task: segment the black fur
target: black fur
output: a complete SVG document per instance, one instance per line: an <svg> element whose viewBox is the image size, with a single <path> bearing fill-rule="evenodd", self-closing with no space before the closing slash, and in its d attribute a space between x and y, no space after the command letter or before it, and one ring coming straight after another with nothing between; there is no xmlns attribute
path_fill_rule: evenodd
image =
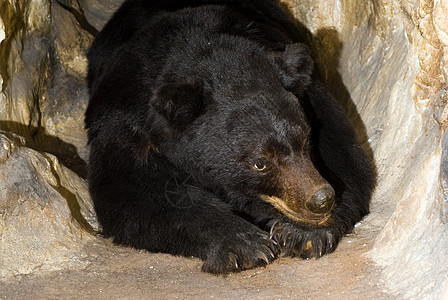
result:
<svg viewBox="0 0 448 300"><path fill-rule="evenodd" d="M341 237L368 212L369 200L374 184L374 175L369 161L357 142L349 121L318 79L306 46L300 43L300 36L289 18L274 1L224 0L127 0L97 36L88 54L90 100L85 119L90 145L89 186L104 236L113 238L114 242L151 251L198 257L204 260L203 271L215 273L227 273L266 265L280 255L319 257L334 250ZM259 195L278 195L281 191L282 170L295 167L302 158L310 157L321 174L336 190L336 206L328 222L318 225L293 221L262 199ZM261 172L252 166L265 167Z"/></svg>

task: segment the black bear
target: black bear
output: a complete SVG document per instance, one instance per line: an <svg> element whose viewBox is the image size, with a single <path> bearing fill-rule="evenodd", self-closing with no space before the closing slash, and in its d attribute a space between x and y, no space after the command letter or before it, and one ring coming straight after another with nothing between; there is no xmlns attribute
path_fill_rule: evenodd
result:
<svg viewBox="0 0 448 300"><path fill-rule="evenodd" d="M89 188L104 236L113 238L115 243L153 251L201 258L204 262L202 269L207 272L222 274L263 266L280 256L319 257L334 250L340 239L369 211L369 201L375 181L371 163L359 145L348 119L321 83L308 49L303 43L294 23L274 0L126 0L95 39L89 52L88 83L90 98L85 120L90 148L88 176Z"/></svg>

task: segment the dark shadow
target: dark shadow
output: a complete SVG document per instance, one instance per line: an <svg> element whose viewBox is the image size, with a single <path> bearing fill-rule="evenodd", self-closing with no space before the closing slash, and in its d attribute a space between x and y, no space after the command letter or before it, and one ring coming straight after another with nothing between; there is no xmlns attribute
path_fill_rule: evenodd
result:
<svg viewBox="0 0 448 300"><path fill-rule="evenodd" d="M317 31L310 42L313 54L321 75L328 90L336 100L349 118L352 125L356 133L359 142L362 146L373 165L374 160L373 151L368 142L368 135L363 121L349 92L343 82L342 77L339 71L339 64L343 47L343 43L340 41L338 32L334 29L330 28L325 28Z"/></svg>
<svg viewBox="0 0 448 300"><path fill-rule="evenodd" d="M25 146L40 152L46 152L55 155L62 164L73 171L82 178L87 178L87 164L78 154L77 149L74 145L67 143L56 137L50 135L46 133L44 128L39 128L22 124L17 122L9 121L0 121L0 130L15 133L25 138L26 142Z"/></svg>
<svg viewBox="0 0 448 300"><path fill-rule="evenodd" d="M63 8L72 14L82 29L83 29L88 32L93 36L96 36L99 32L93 25L89 23L85 16L84 12L82 10L79 6L79 5L80 4L76 5L78 9L75 8L74 5L70 4L66 4L67 1L61 0L56 0L57 3Z"/></svg>
<svg viewBox="0 0 448 300"><path fill-rule="evenodd" d="M51 164L51 171L57 182L57 185L53 186L52 187L59 192L60 195L66 200L73 219L75 219L81 227L85 230L90 233L94 233L96 231L92 227L87 221L84 217L81 212L81 208L75 195L62 185L60 178L58 174L55 169L55 167L50 159L44 154L43 155Z"/></svg>
<svg viewBox="0 0 448 300"><path fill-rule="evenodd" d="M291 37L300 42L302 42L308 45L310 45L313 39L313 36L311 32L307 29L305 25L298 21L291 12L291 8L290 7L287 3L281 2L277 4L286 12L286 13L289 17L291 25L294 28L290 28L288 31Z"/></svg>

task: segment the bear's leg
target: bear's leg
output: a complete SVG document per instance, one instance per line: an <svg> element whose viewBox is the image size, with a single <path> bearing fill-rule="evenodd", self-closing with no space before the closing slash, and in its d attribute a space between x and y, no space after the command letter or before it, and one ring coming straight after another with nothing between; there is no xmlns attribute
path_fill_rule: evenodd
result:
<svg viewBox="0 0 448 300"><path fill-rule="evenodd" d="M348 232L348 228L342 223L335 222L336 219L331 218L324 224L319 227L315 225L297 223L293 220L283 215L275 208L268 203L258 202L252 202L250 211L246 212L252 216L258 226L269 233L269 238L273 239L277 244L280 250L279 256L299 256L303 258L318 258L335 250L344 233Z"/></svg>
<svg viewBox="0 0 448 300"><path fill-rule="evenodd" d="M281 256L299 256L302 258L318 258L335 250L340 240L345 232L340 224L333 224L320 228L307 228L307 227L284 218L278 218L272 220L267 224L270 231L270 237L276 241L281 249Z"/></svg>
<svg viewBox="0 0 448 300"><path fill-rule="evenodd" d="M144 164L137 161L126 161L126 151L118 146L108 147L107 158L103 155L97 156L100 151L95 151L94 142L92 146L89 181L91 193L104 236L113 238L116 243L157 252L163 252L178 255L199 257L205 261L202 269L207 272L222 274L263 266L273 261L278 253L278 249L267 233L233 213L228 205L224 203L213 194L196 186L196 182L183 173L178 171L160 155L150 155L149 161Z"/></svg>

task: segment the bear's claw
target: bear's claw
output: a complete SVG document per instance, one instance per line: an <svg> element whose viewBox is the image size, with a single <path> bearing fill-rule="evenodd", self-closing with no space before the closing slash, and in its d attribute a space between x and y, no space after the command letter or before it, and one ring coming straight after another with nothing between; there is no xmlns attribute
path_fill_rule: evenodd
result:
<svg viewBox="0 0 448 300"><path fill-rule="evenodd" d="M330 227L326 228L309 229L305 229L291 223L286 222L284 223L278 220L274 220L270 228L270 237L280 245L281 251L280 256L289 256L293 257L298 256L305 259L312 258L312 257L319 258L324 255L333 252L342 236L340 229Z"/></svg>
<svg viewBox="0 0 448 300"><path fill-rule="evenodd" d="M202 268L203 271L216 274L227 274L231 272L237 272L258 267L265 266L277 258L279 252L279 248L276 242L269 238L268 234L258 229L256 233L250 232L235 234L232 238L225 239L219 243L214 245L207 257Z"/></svg>
<svg viewBox="0 0 448 300"><path fill-rule="evenodd" d="M269 260L267 255L263 252L262 251L258 251L258 258L266 262L266 264L269 264L270 262L270 260ZM271 253L272 255L272 252Z"/></svg>
<svg viewBox="0 0 448 300"><path fill-rule="evenodd" d="M272 224L270 231L270 239L273 239L274 236L280 233L281 227L281 222L277 220Z"/></svg>
<svg viewBox="0 0 448 300"><path fill-rule="evenodd" d="M236 268L234 269L238 269L239 265L238 264L238 256L231 252L229 252L228 255L228 257L231 263L233 263L233 266Z"/></svg>

